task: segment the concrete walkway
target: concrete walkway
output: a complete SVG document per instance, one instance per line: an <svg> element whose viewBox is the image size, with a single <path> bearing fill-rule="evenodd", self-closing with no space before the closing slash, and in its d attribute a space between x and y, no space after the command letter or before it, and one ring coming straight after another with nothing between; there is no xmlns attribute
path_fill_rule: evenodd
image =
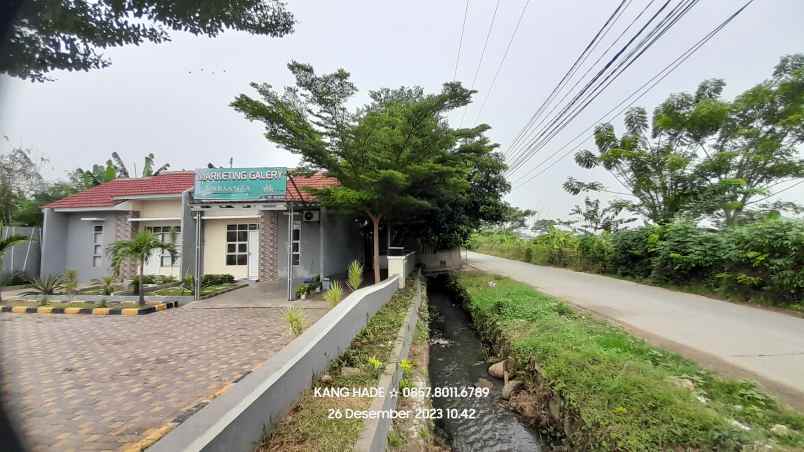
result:
<svg viewBox="0 0 804 452"><path fill-rule="evenodd" d="M469 265L481 270L503 275L528 284L548 294L553 295L619 323L629 330L655 344L673 350L712 369L731 376L752 378L795 407L804 410L804 319L776 312L592 274L536 265L469 252Z"/></svg>
<svg viewBox="0 0 804 452"><path fill-rule="evenodd" d="M291 306L298 306L304 309L321 309L325 311L329 309L328 303L322 300L321 293L306 300L287 301L286 285L282 282L260 282L252 283L247 287L242 288L213 297L209 299L196 301L186 305L186 308L194 309L269 308L280 308L284 309Z"/></svg>

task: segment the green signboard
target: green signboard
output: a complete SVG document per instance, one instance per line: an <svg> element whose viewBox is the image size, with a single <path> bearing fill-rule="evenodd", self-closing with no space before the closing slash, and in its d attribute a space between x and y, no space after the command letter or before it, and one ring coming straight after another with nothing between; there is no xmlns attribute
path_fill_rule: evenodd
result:
<svg viewBox="0 0 804 452"><path fill-rule="evenodd" d="M254 201L284 199L286 194L287 178L287 168L281 167L260 167L256 168L203 168L195 171L194 198L199 200L222 201Z"/></svg>

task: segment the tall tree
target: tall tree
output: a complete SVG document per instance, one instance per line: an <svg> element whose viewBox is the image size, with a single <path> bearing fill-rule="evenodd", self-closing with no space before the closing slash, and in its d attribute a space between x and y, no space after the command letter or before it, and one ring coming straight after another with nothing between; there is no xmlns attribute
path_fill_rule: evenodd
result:
<svg viewBox="0 0 804 452"><path fill-rule="evenodd" d="M574 156L577 163L584 168L605 167L636 197L637 201L620 201L627 209L643 215L656 224L664 224L680 215L697 216L704 214L713 215L728 225L736 222L756 197L767 195L771 187L785 179L804 177L804 164L797 149L804 139L804 55L785 56L775 68L772 78L744 92L731 103L720 98L725 84L722 80L705 80L694 93L673 94L654 110L651 135L646 112L640 108L632 108L625 116L626 133L618 139L611 124L597 126L594 136L599 152L581 151ZM586 183L571 178L563 186L573 194L604 189L601 183Z"/></svg>
<svg viewBox="0 0 804 452"><path fill-rule="evenodd" d="M725 83L721 80L709 80L701 83L694 95L686 93L674 95L658 107L654 115L654 128L658 133L668 136L679 146L697 152L698 161L694 172L696 183L702 188L696 207L704 213L713 214L727 226L737 222L755 198L768 196L771 187L784 180L804 177L804 163L797 148L804 140L804 54L784 56L774 70L771 78L747 90L731 102L723 100L721 96Z"/></svg>
<svg viewBox="0 0 804 452"><path fill-rule="evenodd" d="M145 42L160 43L170 40L169 31L181 31L213 38L226 30L245 31L253 34L280 37L293 32L295 19L282 0L217 0L195 1L147 0L127 1L107 0L10 0L3 4L0 15L8 22L2 24L0 44L0 73L34 81L48 81L46 74L53 70L85 71L107 67L112 63L102 54L104 49L126 45L139 45Z"/></svg>
<svg viewBox="0 0 804 452"><path fill-rule="evenodd" d="M296 85L278 93L268 84L251 84L261 96L260 100L244 95L239 95L231 105L249 119L263 122L266 126L266 137L283 148L301 156L303 169L324 170L340 182L340 186L314 191L323 206L364 215L372 223L374 279L379 282L379 227L381 222L392 223L406 221L415 222L450 202L465 203L473 186L470 181L472 172L490 161L472 157L490 155L493 149L482 136L487 126L465 129L451 129L446 120L446 113L468 104L472 93L457 83L446 83L440 93L425 95L419 87L372 92L370 104L353 112L347 109L346 102L357 90L345 70L319 75L309 65L293 62L287 66L296 78Z"/></svg>

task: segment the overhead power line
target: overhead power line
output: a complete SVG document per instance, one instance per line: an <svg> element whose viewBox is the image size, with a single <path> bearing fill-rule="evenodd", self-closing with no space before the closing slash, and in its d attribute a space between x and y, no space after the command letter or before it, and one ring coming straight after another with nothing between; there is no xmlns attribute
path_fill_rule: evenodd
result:
<svg viewBox="0 0 804 452"><path fill-rule="evenodd" d="M461 54L462 45L465 29L466 24L468 16L469 4L469 0L466 0L465 5L464 17L463 20L460 34L456 60L453 74L452 81L457 80L457 73L459 65Z"/></svg>
<svg viewBox="0 0 804 452"><path fill-rule="evenodd" d="M626 3L626 0L622 0L605 22L593 37L560 80L556 85L548 96L537 109L523 128L517 134L509 147L509 151L516 146L522 137L536 120L541 113L563 87L566 81L573 75L577 68L587 56L595 47L601 38L606 33L608 28L617 20L621 11Z"/></svg>
<svg viewBox="0 0 804 452"><path fill-rule="evenodd" d="M509 40L503 55L493 77L490 85L486 92L485 97L480 107L476 116L475 123L478 120L495 86L496 82L516 36L531 0L526 0L521 11L515 27Z"/></svg>
<svg viewBox="0 0 804 452"><path fill-rule="evenodd" d="M701 0L689 0L680 2L669 10L632 49L631 46L668 5L671 0L668 0L640 29L578 93L572 98L528 144L519 154L511 164L508 174L512 174L521 168L540 150L573 120L612 83L647 51L651 47L693 7ZM625 58L620 58L625 52Z"/></svg>
<svg viewBox="0 0 804 452"><path fill-rule="evenodd" d="M501 0L497 0L495 6L490 23L489 25L481 52L479 61L470 86L470 90L474 89L479 73L483 63L487 48L493 29ZM469 106L465 106L463 112L459 125L462 126Z"/></svg>
<svg viewBox="0 0 804 452"><path fill-rule="evenodd" d="M543 116L539 122L534 124L531 128L531 132L519 144L524 146L524 142L530 141L534 135L544 123L548 116L552 114L558 106L562 104L568 96L572 94L578 86L592 70L596 68L598 64L620 40L639 20L653 4L656 0L651 0L632 20L628 25L609 45L586 70L564 94L560 100L556 103L552 109ZM525 152L526 148L522 149L510 149L513 155L519 155L520 152Z"/></svg>
<svg viewBox="0 0 804 452"><path fill-rule="evenodd" d="M746 203L746 205L754 204L760 202L764 201L770 198L774 197L795 187L804 183L804 179L802 179L797 182L787 187L770 194L760 199L756 200Z"/></svg>
<svg viewBox="0 0 804 452"><path fill-rule="evenodd" d="M755 0L749 0L717 26L647 81L607 112L591 125L582 131L529 171L529 173L522 176L517 180L522 180L555 157L563 150L567 148L584 136L600 123L610 121L624 113L629 108L668 76L695 53L704 45L712 39L749 6ZM518 185L514 182L516 189L526 185L551 168L579 148L571 148L547 166ZM629 100L632 100L614 115L609 116Z"/></svg>

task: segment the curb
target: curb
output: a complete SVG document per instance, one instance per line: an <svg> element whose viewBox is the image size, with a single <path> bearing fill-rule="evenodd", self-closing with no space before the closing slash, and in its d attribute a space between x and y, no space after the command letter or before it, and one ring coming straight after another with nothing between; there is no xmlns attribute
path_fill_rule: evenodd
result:
<svg viewBox="0 0 804 452"><path fill-rule="evenodd" d="M104 316L107 315L117 315L132 316L143 315L179 307L179 301L171 301L151 305L141 308L106 308L46 307L4 306L0 307L0 312L7 313L30 314L84 314Z"/></svg>

